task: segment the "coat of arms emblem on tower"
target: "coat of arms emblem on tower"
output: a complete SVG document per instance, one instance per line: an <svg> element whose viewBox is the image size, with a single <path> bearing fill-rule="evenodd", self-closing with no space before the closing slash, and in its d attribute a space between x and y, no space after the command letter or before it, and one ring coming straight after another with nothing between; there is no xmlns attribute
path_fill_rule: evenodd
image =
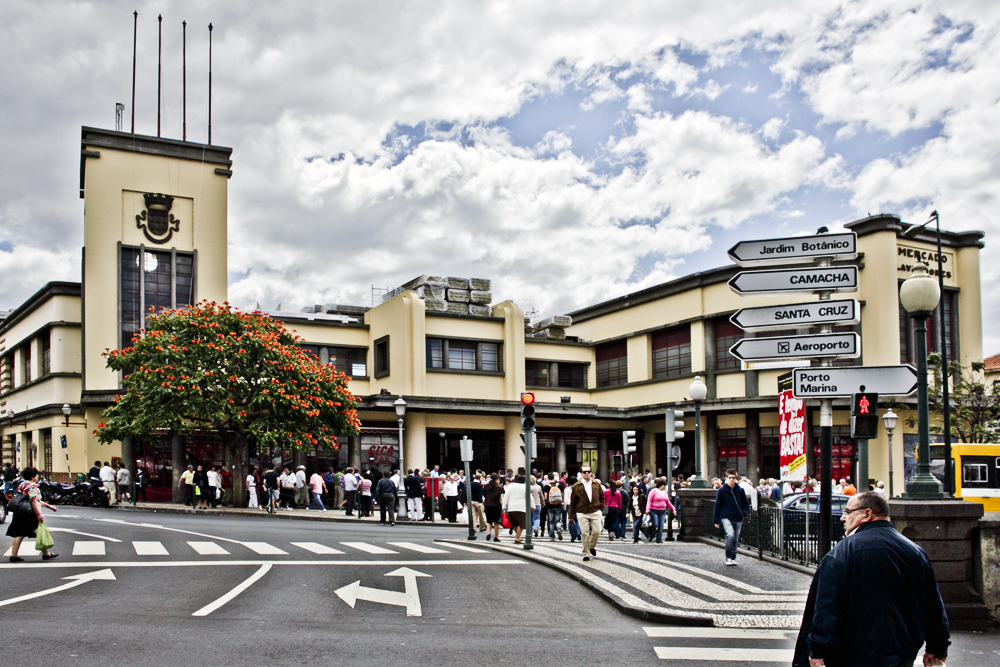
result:
<svg viewBox="0 0 1000 667"><path fill-rule="evenodd" d="M156 193L145 193L144 197L146 209L136 216L137 227L142 229L147 239L154 243L163 244L169 241L173 233L179 229L180 221L174 217L170 211L173 201L173 196Z"/></svg>

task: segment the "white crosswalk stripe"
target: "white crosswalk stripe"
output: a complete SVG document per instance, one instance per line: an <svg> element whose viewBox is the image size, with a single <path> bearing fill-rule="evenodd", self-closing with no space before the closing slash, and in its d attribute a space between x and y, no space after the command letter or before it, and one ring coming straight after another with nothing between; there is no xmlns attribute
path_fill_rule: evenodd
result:
<svg viewBox="0 0 1000 667"><path fill-rule="evenodd" d="M169 553L162 543L158 541L133 541L132 544L137 555L144 556L152 556L169 555Z"/></svg>
<svg viewBox="0 0 1000 667"><path fill-rule="evenodd" d="M230 552L220 545L214 542L192 541L186 542L200 555L228 555Z"/></svg>
<svg viewBox="0 0 1000 667"><path fill-rule="evenodd" d="M485 553L489 553L489 551L484 549L471 547L463 545L455 544L447 544L448 548L466 552L471 553L481 554Z"/></svg>
<svg viewBox="0 0 1000 667"><path fill-rule="evenodd" d="M79 540L74 542L72 553L75 556L105 556L105 541L85 541Z"/></svg>
<svg viewBox="0 0 1000 667"><path fill-rule="evenodd" d="M286 555L289 553L268 543L262 542L243 542L242 544L256 553L262 555Z"/></svg>
<svg viewBox="0 0 1000 667"><path fill-rule="evenodd" d="M411 542L387 542L387 544L404 549L426 554L438 554L449 553L448 551L441 549Z"/></svg>
<svg viewBox="0 0 1000 667"><path fill-rule="evenodd" d="M793 645L796 631L791 629L769 629L747 628L658 626L642 628L648 637L656 639L675 639L679 645L653 646L654 651L659 659L668 661L745 662L776 663L787 665L792 661L794 652ZM741 640L753 645L735 647L717 645L726 640ZM713 645L691 645L697 643Z"/></svg>
<svg viewBox="0 0 1000 667"><path fill-rule="evenodd" d="M660 659L669 660L726 661L753 662L770 662L786 664L790 664L793 658L794 651L790 649L725 648L711 647L654 647L654 651Z"/></svg>
<svg viewBox="0 0 1000 667"><path fill-rule="evenodd" d="M783 640L788 638L790 633L795 633L795 630L774 629L699 627L663 626L661 627L644 627L643 629L648 637L657 638L702 638L725 639L772 639Z"/></svg>
<svg viewBox="0 0 1000 667"><path fill-rule="evenodd" d="M292 542L291 544L315 554L324 555L340 555L346 552L314 542Z"/></svg>
<svg viewBox="0 0 1000 667"><path fill-rule="evenodd" d="M398 554L398 552L364 542L340 542L341 545L375 555Z"/></svg>

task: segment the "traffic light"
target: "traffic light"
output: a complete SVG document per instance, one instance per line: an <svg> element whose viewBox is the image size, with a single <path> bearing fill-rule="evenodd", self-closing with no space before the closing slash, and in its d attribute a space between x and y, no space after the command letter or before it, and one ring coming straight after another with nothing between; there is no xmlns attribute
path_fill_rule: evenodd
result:
<svg viewBox="0 0 1000 667"><path fill-rule="evenodd" d="M622 473L624 471L623 464L623 456L617 454L613 456L613 468L614 472L618 473Z"/></svg>
<svg viewBox="0 0 1000 667"><path fill-rule="evenodd" d="M526 392L521 394L521 401L522 405L520 415L522 430L529 431L535 429L535 407L534 405L535 397L533 393Z"/></svg>
<svg viewBox="0 0 1000 667"><path fill-rule="evenodd" d="M878 425L879 421L878 410L878 393L854 393L852 397L851 437L858 439L872 439L878 437Z"/></svg>
<svg viewBox="0 0 1000 667"><path fill-rule="evenodd" d="M684 411L680 410L668 410L666 414L666 420L665 440L668 444L684 437L684 422L682 421L684 416Z"/></svg>
<svg viewBox="0 0 1000 667"><path fill-rule="evenodd" d="M636 430L622 430L623 444L623 451L626 453L634 453L636 450Z"/></svg>

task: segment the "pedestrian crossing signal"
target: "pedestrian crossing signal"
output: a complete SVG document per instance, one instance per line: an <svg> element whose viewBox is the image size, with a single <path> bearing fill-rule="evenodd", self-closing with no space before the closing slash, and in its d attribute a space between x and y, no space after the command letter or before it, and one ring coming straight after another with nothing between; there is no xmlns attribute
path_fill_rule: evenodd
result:
<svg viewBox="0 0 1000 667"><path fill-rule="evenodd" d="M878 437L878 393L862 392L852 394L852 438L859 439L872 439Z"/></svg>
<svg viewBox="0 0 1000 667"><path fill-rule="evenodd" d="M523 431L529 431L535 429L535 399L534 394L526 392L521 395L521 401L522 405L520 413L521 425Z"/></svg>

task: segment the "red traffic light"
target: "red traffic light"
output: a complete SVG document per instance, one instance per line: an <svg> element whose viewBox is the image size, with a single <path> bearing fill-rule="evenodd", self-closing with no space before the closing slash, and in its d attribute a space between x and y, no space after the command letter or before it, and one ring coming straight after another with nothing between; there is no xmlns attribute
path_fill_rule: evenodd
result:
<svg viewBox="0 0 1000 667"><path fill-rule="evenodd" d="M527 405L531 405L535 402L535 397L533 393L527 392L521 394L521 400L522 404Z"/></svg>

